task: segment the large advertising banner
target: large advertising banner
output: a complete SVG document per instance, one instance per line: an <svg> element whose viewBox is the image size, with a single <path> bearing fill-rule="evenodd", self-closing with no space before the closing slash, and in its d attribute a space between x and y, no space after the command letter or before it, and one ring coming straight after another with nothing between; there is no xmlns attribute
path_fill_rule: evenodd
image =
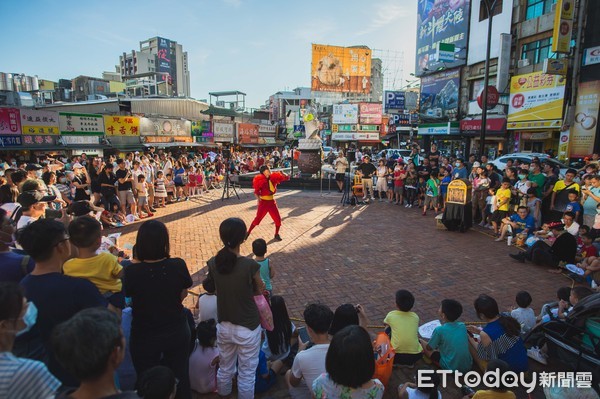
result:
<svg viewBox="0 0 600 399"><path fill-rule="evenodd" d="M19 109L13 108L0 108L0 135L16 135L21 134L21 130L20 117Z"/></svg>
<svg viewBox="0 0 600 399"><path fill-rule="evenodd" d="M103 117L102 115L90 114L63 113L59 113L59 127L62 134L67 135L71 134L76 135L103 135L105 130Z"/></svg>
<svg viewBox="0 0 600 399"><path fill-rule="evenodd" d="M22 109L20 113L21 115L21 129L23 134L31 135L59 135L59 117L57 112L45 111L30 109Z"/></svg>
<svg viewBox="0 0 600 399"><path fill-rule="evenodd" d="M420 118L421 122L428 123L433 123L446 122L451 119L455 119L458 113L459 101L460 69L441 72L437 74L424 77L421 79Z"/></svg>
<svg viewBox="0 0 600 399"><path fill-rule="evenodd" d="M333 107L333 119L332 123L337 124L354 124L358 123L358 114L359 108L357 104L334 104Z"/></svg>
<svg viewBox="0 0 600 399"><path fill-rule="evenodd" d="M158 37L157 50L157 72L164 72L169 74L170 77L171 73L171 43L169 39ZM164 74L158 78L163 81L168 79L166 74L165 76Z"/></svg>
<svg viewBox="0 0 600 399"><path fill-rule="evenodd" d="M317 44L313 44L312 49L311 90L315 91L369 93L371 86L371 50L368 48L350 48Z"/></svg>
<svg viewBox="0 0 600 399"><path fill-rule="evenodd" d="M140 136L140 118L133 116L105 116L104 119L106 135L111 136Z"/></svg>
<svg viewBox="0 0 600 399"><path fill-rule="evenodd" d="M575 117L574 124L571 129L570 146L570 158L581 158L589 156L593 153L598 123L598 117L600 106L599 98L600 94L600 81L587 82L579 83L577 101L575 111Z"/></svg>
<svg viewBox="0 0 600 399"><path fill-rule="evenodd" d="M513 76L511 80L507 129L529 129L558 128L562 125L563 107L566 78L562 76L545 74L541 72L535 72L528 74Z"/></svg>
<svg viewBox="0 0 600 399"><path fill-rule="evenodd" d="M417 41L415 75L419 76L428 71L433 71L441 66L451 68L466 64L466 52L468 37L470 0L418 0ZM440 43L455 44L455 60L450 62L439 62L436 58L436 52Z"/></svg>
<svg viewBox="0 0 600 399"><path fill-rule="evenodd" d="M360 124L375 125L380 125L382 122L382 104L378 103L359 103L359 120Z"/></svg>
<svg viewBox="0 0 600 399"><path fill-rule="evenodd" d="M144 136L191 136L191 122L186 120L177 119L149 118L144 117L140 119L140 133Z"/></svg>

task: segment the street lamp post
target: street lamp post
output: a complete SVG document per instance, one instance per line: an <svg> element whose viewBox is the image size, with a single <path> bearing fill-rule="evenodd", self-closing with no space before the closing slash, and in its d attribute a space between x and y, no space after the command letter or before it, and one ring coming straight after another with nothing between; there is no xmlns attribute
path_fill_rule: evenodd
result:
<svg viewBox="0 0 600 399"><path fill-rule="evenodd" d="M492 32L493 12L497 4L498 0L483 0L482 3L486 7L488 18L488 23L487 42L485 63L484 70L484 85L482 95L482 110L481 123L479 156L484 155L485 147L485 141L487 126L487 102L489 78L489 67L491 47Z"/></svg>

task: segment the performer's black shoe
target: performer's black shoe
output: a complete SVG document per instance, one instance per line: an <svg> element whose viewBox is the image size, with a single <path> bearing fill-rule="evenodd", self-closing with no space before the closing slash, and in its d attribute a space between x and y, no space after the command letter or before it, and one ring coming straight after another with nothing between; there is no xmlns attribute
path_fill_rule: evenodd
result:
<svg viewBox="0 0 600 399"><path fill-rule="evenodd" d="M524 253L519 253L517 254L509 254L510 257L522 263L525 263L526 258Z"/></svg>
<svg viewBox="0 0 600 399"><path fill-rule="evenodd" d="M282 239L280 235L278 234L276 234L274 238L276 241L282 241Z"/></svg>

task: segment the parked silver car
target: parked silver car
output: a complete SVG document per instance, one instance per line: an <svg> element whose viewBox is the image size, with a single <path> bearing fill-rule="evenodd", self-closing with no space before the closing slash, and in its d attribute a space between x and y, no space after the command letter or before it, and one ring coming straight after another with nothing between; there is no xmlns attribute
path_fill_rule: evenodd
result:
<svg viewBox="0 0 600 399"><path fill-rule="evenodd" d="M491 162L501 171L502 171L506 168L506 164L509 159L515 162L530 164L533 160L534 156L535 157L539 158L541 162L546 162L560 169L560 176L563 177L569 167L543 153L510 153L497 158Z"/></svg>

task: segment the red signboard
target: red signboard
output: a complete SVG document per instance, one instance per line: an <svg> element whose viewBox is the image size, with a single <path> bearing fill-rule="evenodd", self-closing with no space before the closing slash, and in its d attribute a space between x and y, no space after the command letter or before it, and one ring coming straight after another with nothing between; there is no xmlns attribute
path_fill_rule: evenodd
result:
<svg viewBox="0 0 600 399"><path fill-rule="evenodd" d="M257 144L259 135L258 130L259 128L257 124L241 123L238 126L238 142L241 144Z"/></svg>
<svg viewBox="0 0 600 399"><path fill-rule="evenodd" d="M380 103L359 103L359 124L372 124L377 125L382 123L382 119L383 105Z"/></svg>
<svg viewBox="0 0 600 399"><path fill-rule="evenodd" d="M504 133L506 130L506 118L488 118L486 125L486 131L489 133ZM480 132L482 124L480 119L473 120L462 120L460 123L460 128L461 132L467 133L471 133Z"/></svg>
<svg viewBox="0 0 600 399"><path fill-rule="evenodd" d="M498 103L499 101L499 93L495 86L488 86L487 89L487 108L490 109L494 108ZM478 95L477 100L477 102L480 108L483 109L483 88L482 88Z"/></svg>

